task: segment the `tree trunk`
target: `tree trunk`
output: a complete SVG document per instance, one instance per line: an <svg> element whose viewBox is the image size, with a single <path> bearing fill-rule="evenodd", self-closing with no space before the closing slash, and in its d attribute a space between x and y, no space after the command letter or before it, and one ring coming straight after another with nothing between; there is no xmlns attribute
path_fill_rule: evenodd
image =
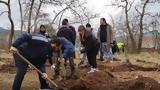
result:
<svg viewBox="0 0 160 90"><path fill-rule="evenodd" d="M24 23L23 18L22 7L21 2L22 1L18 0L20 12L21 22L21 35L23 31L23 25Z"/></svg>
<svg viewBox="0 0 160 90"><path fill-rule="evenodd" d="M145 2L143 7L142 12L140 15L140 24L139 22L140 30L140 34L138 42L138 46L137 51L139 54L141 51L142 46L143 32L143 22L145 11L146 6L149 1L150 0L146 0L146 2Z"/></svg>
<svg viewBox="0 0 160 90"><path fill-rule="evenodd" d="M135 53L136 51L136 44L135 40L133 36L133 34L130 27L129 23L128 14L128 2L129 1L125 0L126 1L125 10L126 23L127 29L129 33L129 36L131 40L132 48L132 52Z"/></svg>
<svg viewBox="0 0 160 90"><path fill-rule="evenodd" d="M14 34L14 23L11 16L11 11L10 4L10 0L8 0L8 17L11 24L11 30L9 38L9 47L8 45L9 49L11 47Z"/></svg>
<svg viewBox="0 0 160 90"><path fill-rule="evenodd" d="M31 0L31 4L29 12L28 25L28 33L32 32L31 31L31 17L33 8L34 2L36 0Z"/></svg>
<svg viewBox="0 0 160 90"><path fill-rule="evenodd" d="M37 10L34 22L34 27L35 25L34 29L34 32L36 32L37 28L37 21L40 10L44 0L38 0L40 1L39 6Z"/></svg>
<svg viewBox="0 0 160 90"><path fill-rule="evenodd" d="M61 16L60 16L58 28L60 28L61 24L61 22L64 12L62 12Z"/></svg>
<svg viewBox="0 0 160 90"><path fill-rule="evenodd" d="M52 21L51 24L54 24L55 21L58 16L63 12L69 8L70 7L67 7L58 12Z"/></svg>

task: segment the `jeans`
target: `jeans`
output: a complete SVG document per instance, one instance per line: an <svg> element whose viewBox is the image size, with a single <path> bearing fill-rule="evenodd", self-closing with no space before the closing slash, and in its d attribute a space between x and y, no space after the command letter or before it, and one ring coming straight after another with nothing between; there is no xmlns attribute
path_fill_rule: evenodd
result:
<svg viewBox="0 0 160 90"><path fill-rule="evenodd" d="M106 43L107 42L102 42L100 46L100 56L103 61L103 59L107 60L111 60L113 57L112 52L112 48L110 47L111 46Z"/></svg>
<svg viewBox="0 0 160 90"><path fill-rule="evenodd" d="M15 60L15 64L17 68L17 72L13 83L12 90L20 90L21 89L21 85L27 70L28 64L21 59L23 58L21 58L16 54L13 55L13 56ZM38 72L39 78L40 84L41 84L40 88L43 89L48 89L49 87L48 82L47 84L46 80L43 79L41 74L39 73ZM37 64L39 65L33 64L41 71L45 71L44 64Z"/></svg>

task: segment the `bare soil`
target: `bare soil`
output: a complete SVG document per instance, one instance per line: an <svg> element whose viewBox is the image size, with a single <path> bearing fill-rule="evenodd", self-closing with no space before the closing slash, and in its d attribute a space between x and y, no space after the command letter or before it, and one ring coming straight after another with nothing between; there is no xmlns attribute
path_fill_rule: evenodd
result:
<svg viewBox="0 0 160 90"><path fill-rule="evenodd" d="M151 63L146 63L148 64L152 64L150 65L145 66L146 62L143 62L139 60L135 63L139 63L137 64L134 63L130 64L126 64L121 62L121 59L117 59L119 60L114 60L113 63L107 62L98 61L98 65L99 71L97 72L92 73L88 74L89 68L85 67L78 67L76 73L77 79L73 80L73 79L62 80L64 81L55 80L55 78L53 78L53 70L52 72L49 65L47 65L47 72L50 77L57 83L59 87L58 90L160 90L160 69L159 65ZM2 60L4 62L0 64L0 90L11 90L12 85L16 72L16 68L14 65L14 60L12 60L8 58L0 58L1 62ZM39 89L39 85L38 76L35 70L29 69L28 70L22 85L22 90L37 90Z"/></svg>

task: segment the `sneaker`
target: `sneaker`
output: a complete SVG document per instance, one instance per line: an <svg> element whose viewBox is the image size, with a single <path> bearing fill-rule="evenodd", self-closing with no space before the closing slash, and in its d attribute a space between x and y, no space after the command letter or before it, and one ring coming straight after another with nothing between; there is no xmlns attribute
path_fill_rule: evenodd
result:
<svg viewBox="0 0 160 90"><path fill-rule="evenodd" d="M99 70L95 68L93 70L98 72Z"/></svg>
<svg viewBox="0 0 160 90"><path fill-rule="evenodd" d="M88 72L86 73L91 73L95 72L94 68L90 68L92 69Z"/></svg>

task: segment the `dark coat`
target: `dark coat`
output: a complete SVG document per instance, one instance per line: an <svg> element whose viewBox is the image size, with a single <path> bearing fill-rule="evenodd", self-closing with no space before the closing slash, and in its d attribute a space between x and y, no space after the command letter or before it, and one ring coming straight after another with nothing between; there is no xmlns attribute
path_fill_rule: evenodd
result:
<svg viewBox="0 0 160 90"><path fill-rule="evenodd" d="M71 41L74 46L75 42L74 33L73 34L72 29L66 26L63 26L58 30L57 35L59 37L63 37L70 41L70 43Z"/></svg>
<svg viewBox="0 0 160 90"><path fill-rule="evenodd" d="M90 32L86 30L85 33L84 37L82 38L80 35L80 39L83 46L86 47L80 52L92 52L92 50L94 50L97 46L99 43L96 37Z"/></svg>
<svg viewBox="0 0 160 90"><path fill-rule="evenodd" d="M50 44L47 38L45 38L47 37L41 34L32 34L26 33L28 34L24 34L17 39L16 39L12 45L13 47L17 48L20 53L32 63L39 64L45 63L45 61L47 58L47 56L51 56L52 54L53 53L49 51L52 51L50 50L51 48Z"/></svg>

